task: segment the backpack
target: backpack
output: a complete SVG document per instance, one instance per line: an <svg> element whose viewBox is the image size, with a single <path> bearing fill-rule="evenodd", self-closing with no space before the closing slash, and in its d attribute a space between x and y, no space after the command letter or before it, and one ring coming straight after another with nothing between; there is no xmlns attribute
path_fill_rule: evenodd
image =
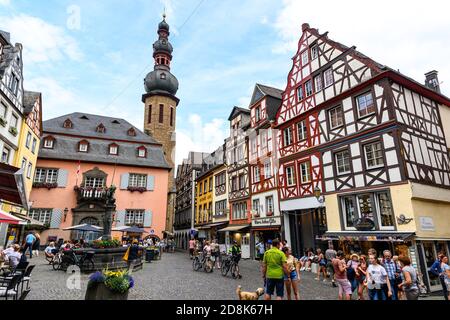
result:
<svg viewBox="0 0 450 320"><path fill-rule="evenodd" d="M355 271L351 266L352 265L351 263L349 268L347 268L347 278L349 281L353 281L354 280L356 276L356 272Z"/></svg>

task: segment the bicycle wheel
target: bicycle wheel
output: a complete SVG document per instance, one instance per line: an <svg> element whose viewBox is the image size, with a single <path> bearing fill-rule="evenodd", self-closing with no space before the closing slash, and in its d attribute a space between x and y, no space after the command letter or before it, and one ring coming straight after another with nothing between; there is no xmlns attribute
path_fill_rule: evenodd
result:
<svg viewBox="0 0 450 320"><path fill-rule="evenodd" d="M213 272L213 268L212 261L208 259L204 262L203 267L204 271L208 273L209 273Z"/></svg>
<svg viewBox="0 0 450 320"><path fill-rule="evenodd" d="M235 263L233 263L231 267L231 274L234 279L237 279L239 276L239 268L237 264Z"/></svg>
<svg viewBox="0 0 450 320"><path fill-rule="evenodd" d="M59 256L55 256L52 262L52 266L54 271L60 270L61 266L61 257Z"/></svg>
<svg viewBox="0 0 450 320"><path fill-rule="evenodd" d="M93 272L95 268L94 261L91 259L84 259L80 264L81 273L82 272L87 272L85 273L92 272Z"/></svg>
<svg viewBox="0 0 450 320"><path fill-rule="evenodd" d="M195 259L194 257L193 266L194 271L198 271L202 266L202 265L197 257Z"/></svg>
<svg viewBox="0 0 450 320"><path fill-rule="evenodd" d="M223 277L227 276L228 272L230 267L228 262L227 261L223 263L221 270L222 276L225 276Z"/></svg>

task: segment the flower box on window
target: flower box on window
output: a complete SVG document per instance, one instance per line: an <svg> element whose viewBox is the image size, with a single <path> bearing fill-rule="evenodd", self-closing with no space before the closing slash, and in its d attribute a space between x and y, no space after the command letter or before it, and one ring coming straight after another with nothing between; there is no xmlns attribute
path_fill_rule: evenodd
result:
<svg viewBox="0 0 450 320"><path fill-rule="evenodd" d="M6 127L7 123L6 119L4 119L4 118L0 116L0 125L4 127Z"/></svg>
<svg viewBox="0 0 450 320"><path fill-rule="evenodd" d="M11 127L10 126L9 131L13 136L17 136L18 132L17 128L13 127Z"/></svg>
<svg viewBox="0 0 450 320"><path fill-rule="evenodd" d="M266 216L269 217L271 217L275 214L272 212L267 212Z"/></svg>
<svg viewBox="0 0 450 320"><path fill-rule="evenodd" d="M138 192L143 193L147 191L148 190L144 187L130 187L130 186L126 189L129 191L134 192Z"/></svg>
<svg viewBox="0 0 450 320"><path fill-rule="evenodd" d="M58 187L58 184L56 183L48 183L40 182L37 182L33 183L33 188L46 188L50 190L50 189L54 189Z"/></svg>

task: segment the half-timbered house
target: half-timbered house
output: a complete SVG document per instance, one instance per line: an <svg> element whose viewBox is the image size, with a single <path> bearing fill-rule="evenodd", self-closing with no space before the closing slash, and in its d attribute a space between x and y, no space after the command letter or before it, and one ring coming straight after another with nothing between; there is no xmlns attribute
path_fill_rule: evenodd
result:
<svg viewBox="0 0 450 320"><path fill-rule="evenodd" d="M249 131L249 155L251 190L252 216L252 252L255 253L255 245L260 242L266 243L269 240L277 238L281 239L281 224L282 218L280 214L278 196L276 173L278 166L276 151L276 133L274 128L272 128L278 111L281 105L283 91L278 89L266 86L260 84L256 84L250 105L251 115L251 128Z"/></svg>
<svg viewBox="0 0 450 320"><path fill-rule="evenodd" d="M281 209L292 212L290 224L292 240L296 248L327 246L319 240L334 240L345 250L366 252L371 247L393 250L397 254L408 254L427 277L427 283L432 287L435 281L426 271L431 257L435 257L438 251L449 251L450 223L446 214L450 209L450 173L448 148L440 113L447 115L450 100L438 92L370 59L357 51L329 39L327 33L323 34L305 24L283 99L277 119L280 166L279 174ZM308 211L313 214L308 219Z"/></svg>
<svg viewBox="0 0 450 320"><path fill-rule="evenodd" d="M230 136L226 140L226 158L228 169L228 197L230 209L230 218L229 227L219 230L226 233L226 243L230 244L235 240L241 245L243 258L250 258L250 238L251 216L251 202L249 172L248 149L248 131L250 128L250 110L238 107L234 107L228 120L230 121Z"/></svg>

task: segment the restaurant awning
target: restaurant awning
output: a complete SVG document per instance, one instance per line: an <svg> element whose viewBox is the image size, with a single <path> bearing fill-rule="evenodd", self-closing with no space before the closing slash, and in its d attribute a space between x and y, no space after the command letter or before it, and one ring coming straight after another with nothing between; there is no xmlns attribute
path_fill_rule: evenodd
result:
<svg viewBox="0 0 450 320"><path fill-rule="evenodd" d="M27 210L28 210L28 203L24 185L23 170L6 164L0 163L0 200L3 200L21 206Z"/></svg>
<svg viewBox="0 0 450 320"><path fill-rule="evenodd" d="M250 227L250 225L241 225L237 226L230 226L226 228L219 230L217 231L220 232L224 232L231 231L229 232L239 231Z"/></svg>
<svg viewBox="0 0 450 320"><path fill-rule="evenodd" d="M197 229L200 230L204 230L209 229L211 228L220 226L228 224L228 222L223 222L219 223L216 223L203 226L198 227Z"/></svg>
<svg viewBox="0 0 450 320"><path fill-rule="evenodd" d="M123 227L118 227L112 228L112 231L116 231L124 233L130 233L143 234L148 232L145 229L133 226L132 227L128 226L121 226Z"/></svg>
<svg viewBox="0 0 450 320"><path fill-rule="evenodd" d="M416 234L413 232L382 232L378 231L372 232L361 232L354 231L350 232L328 232L324 234L326 235L316 237L317 240L329 241L330 240L368 241L393 242L402 242L406 241Z"/></svg>
<svg viewBox="0 0 450 320"><path fill-rule="evenodd" d="M27 221L25 221L19 218L0 210L0 223L4 223L14 225L26 225L27 223Z"/></svg>
<svg viewBox="0 0 450 320"><path fill-rule="evenodd" d="M28 216L20 215L18 214L14 216L26 221L26 225L29 226L34 227L44 227L45 225L45 224Z"/></svg>

